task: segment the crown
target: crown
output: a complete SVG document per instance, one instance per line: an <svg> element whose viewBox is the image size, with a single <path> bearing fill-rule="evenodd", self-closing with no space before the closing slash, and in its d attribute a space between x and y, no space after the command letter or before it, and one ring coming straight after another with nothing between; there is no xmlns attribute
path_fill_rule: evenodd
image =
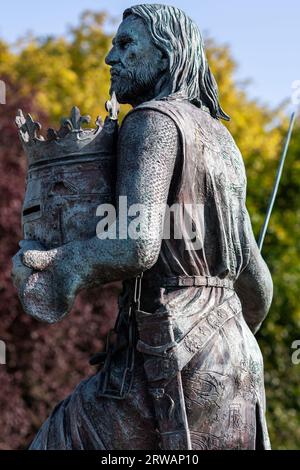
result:
<svg viewBox="0 0 300 470"><path fill-rule="evenodd" d="M23 148L27 156L29 167L38 165L49 164L66 159L83 159L105 153L110 148L107 144L111 143L116 131L119 109L119 104L117 100L114 92L110 101L106 101L106 109L108 113L104 123L99 115L96 121L96 128L82 128L82 124L90 124L90 116L82 116L78 107L73 107L69 118L65 118L61 120L61 128L57 131L51 128L48 129L45 139L40 133L42 127L40 123L34 120L30 114L24 115L22 110L19 110L15 120Z"/></svg>

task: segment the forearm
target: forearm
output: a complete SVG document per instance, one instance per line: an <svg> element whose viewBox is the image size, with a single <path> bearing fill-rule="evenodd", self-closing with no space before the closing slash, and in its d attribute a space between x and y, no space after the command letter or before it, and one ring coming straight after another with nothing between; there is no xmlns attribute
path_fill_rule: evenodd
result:
<svg viewBox="0 0 300 470"><path fill-rule="evenodd" d="M273 294L273 284L271 275L269 270L261 255L255 242L252 245L250 262L245 270L239 277L235 285L235 289L241 301L244 317L250 329L255 333L257 332L268 313L271 305Z"/></svg>
<svg viewBox="0 0 300 470"><path fill-rule="evenodd" d="M70 275L76 278L76 272L80 277L79 288L92 287L114 281L128 279L134 277L144 271L151 268L156 261L159 254L160 246L160 240L131 240L130 238L124 239L119 238L102 240L95 236L94 238L84 241L71 243L62 249L67 253L68 260L66 265L70 271Z"/></svg>
<svg viewBox="0 0 300 470"><path fill-rule="evenodd" d="M70 310L76 294L81 289L118 280L131 278L153 266L159 255L163 231L163 224L169 189L175 163L179 150L179 139L177 129L172 120L156 112L136 112L124 121L126 122L120 133L118 151L118 170L116 188L116 206L113 218L109 221L107 229L109 236L105 231L106 224L99 220L102 230L95 230L95 237L84 241L76 241L48 251L30 250L21 253L24 265L39 272L25 285L24 295L32 305L26 310L34 316L52 322L62 318ZM37 311L35 305L40 306L48 296L47 315L44 315L45 305ZM119 200L126 197L126 208L123 207ZM51 295L46 294L51 277ZM110 231L115 225L116 229L111 235ZM34 302L29 301L34 298Z"/></svg>

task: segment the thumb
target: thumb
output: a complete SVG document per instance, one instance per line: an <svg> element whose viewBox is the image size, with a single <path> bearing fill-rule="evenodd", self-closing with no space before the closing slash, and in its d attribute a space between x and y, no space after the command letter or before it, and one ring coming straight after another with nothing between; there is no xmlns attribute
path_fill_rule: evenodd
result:
<svg viewBox="0 0 300 470"><path fill-rule="evenodd" d="M29 250L28 250L23 253L22 257L22 261L24 265L35 270L41 271L46 269L52 262L53 258L50 253L49 251Z"/></svg>

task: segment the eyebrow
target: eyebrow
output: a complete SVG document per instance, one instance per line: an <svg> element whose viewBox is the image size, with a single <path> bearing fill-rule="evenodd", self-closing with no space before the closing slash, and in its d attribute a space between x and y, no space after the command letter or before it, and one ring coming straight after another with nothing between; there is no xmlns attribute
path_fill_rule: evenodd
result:
<svg viewBox="0 0 300 470"><path fill-rule="evenodd" d="M131 40L133 39L130 35L126 33L123 33L119 35L114 37L112 41L112 44L114 45L117 43L115 42L120 42L126 40Z"/></svg>

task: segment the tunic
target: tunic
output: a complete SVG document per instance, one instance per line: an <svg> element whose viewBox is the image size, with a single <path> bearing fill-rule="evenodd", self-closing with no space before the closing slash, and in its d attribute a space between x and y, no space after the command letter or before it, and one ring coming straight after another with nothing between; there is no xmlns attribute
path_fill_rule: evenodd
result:
<svg viewBox="0 0 300 470"><path fill-rule="evenodd" d="M262 355L255 338L245 322L239 298L233 289L214 286L163 286L163 279L167 277L194 276L214 277L234 283L250 261L250 228L246 205L246 176L242 157L229 131L205 110L198 108L187 101L168 98L163 100L144 103L130 112L149 109L168 115L175 123L180 135L182 150L173 175L168 202L170 206L175 205L177 212L170 215L171 237L163 239L158 260L138 281L140 296L136 298L137 279L123 280L123 291L119 298L119 314L113 337L108 343L108 354L102 368L93 376L81 382L70 396L58 404L33 441L30 449L159 449L159 439L152 398L148 389L148 378L158 367L154 360L145 367L145 348L156 348L160 346L160 326L166 318L171 319L177 362L180 369L187 417L193 449L270 449L265 416L265 398ZM145 345L142 340L144 332L149 342ZM166 362L161 362L162 366L168 374ZM177 226L182 237L175 236ZM194 237L190 237L191 227Z"/></svg>

